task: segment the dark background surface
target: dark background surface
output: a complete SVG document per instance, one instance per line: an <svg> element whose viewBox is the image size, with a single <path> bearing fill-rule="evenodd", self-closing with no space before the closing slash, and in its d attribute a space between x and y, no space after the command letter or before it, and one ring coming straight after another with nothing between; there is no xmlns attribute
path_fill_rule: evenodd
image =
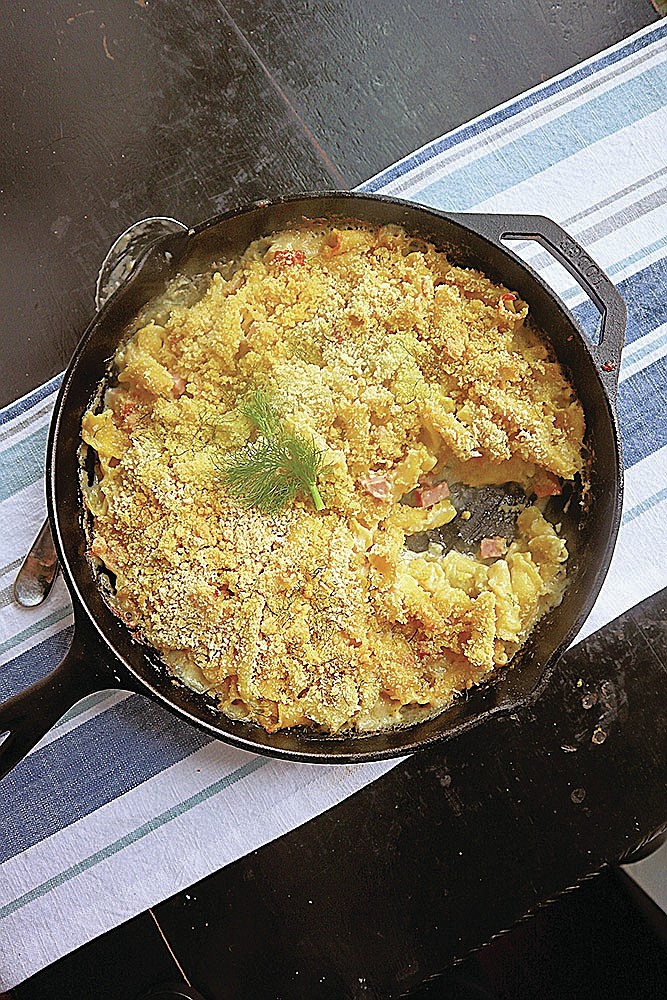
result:
<svg viewBox="0 0 667 1000"><path fill-rule="evenodd" d="M0 6L0 217L3 378L0 382L0 406L61 371L92 314L95 276L110 244L132 221L151 215L175 216L188 224L262 196L327 187L352 187L424 143L607 47L658 17L647 0L533 0L364 3L360 0L231 2L166 0L5 0Z"/></svg>
<svg viewBox="0 0 667 1000"><path fill-rule="evenodd" d="M548 693L531 709L466 734L442 751L413 758L335 809L61 961L15 991L20 1000L57 997L134 998L145 986L181 975L161 936L165 936L186 976L211 998L455 996L561 996L658 997L664 992L667 958L648 918L663 926L644 899L638 908L619 876L609 874L545 910L541 904L640 845L667 821L665 699L667 634L665 596L660 594L566 656ZM352 187L422 144L629 35L658 17L647 0L531 0L363 4L352 0L232 2L7 0L0 6L0 198L2 366L0 406L61 371L92 313L96 273L114 237L138 218L162 213L190 223L259 197L305 189ZM450 972L447 967L531 910L537 916ZM591 734L602 726L607 738L595 744Z"/></svg>

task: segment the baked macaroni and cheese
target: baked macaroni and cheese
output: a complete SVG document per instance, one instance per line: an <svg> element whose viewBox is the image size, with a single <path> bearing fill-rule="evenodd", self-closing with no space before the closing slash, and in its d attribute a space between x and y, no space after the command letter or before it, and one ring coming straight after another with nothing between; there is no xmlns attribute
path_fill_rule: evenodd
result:
<svg viewBox="0 0 667 1000"><path fill-rule="evenodd" d="M220 262L189 299L175 286L136 323L115 359L113 384L83 417L82 438L95 455L95 476L82 487L91 518L91 556L109 580L107 600L123 621L158 652L175 678L212 697L227 717L254 721L269 731L303 725L327 733L376 731L434 713L508 664L543 614L563 598L568 554L558 528L544 516L548 499L583 472L584 415L580 404L544 336L531 326L526 302L478 272L451 265L445 254L394 226L304 224L253 243L238 259ZM465 528L479 520L476 504L485 497L497 505L498 529L476 536Z"/></svg>

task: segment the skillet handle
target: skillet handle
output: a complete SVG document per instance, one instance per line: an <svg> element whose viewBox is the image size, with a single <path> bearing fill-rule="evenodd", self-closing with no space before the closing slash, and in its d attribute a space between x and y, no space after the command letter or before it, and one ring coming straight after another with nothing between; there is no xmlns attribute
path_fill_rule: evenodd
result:
<svg viewBox="0 0 667 1000"><path fill-rule="evenodd" d="M188 231L188 227L183 223L171 217L156 216L139 220L131 225L117 237L108 252L99 270L95 291L95 306L97 311L101 310L111 296L132 272L136 264L144 255L152 244L164 236Z"/></svg>
<svg viewBox="0 0 667 1000"><path fill-rule="evenodd" d="M578 281L601 313L601 325L598 345L588 345L600 372L600 377L609 395L614 398L617 390L621 356L625 336L626 318L626 306L621 296L609 278L574 238L551 219L537 215L498 215L470 213L461 213L453 216L507 252L501 241L507 239L528 239L539 243Z"/></svg>
<svg viewBox="0 0 667 1000"><path fill-rule="evenodd" d="M102 673L96 665L97 657L95 648L83 638L82 630L78 627L71 646L62 662L48 675L0 705L0 779L6 775L39 741L64 714L70 708L87 694L104 688L117 686L110 673Z"/></svg>

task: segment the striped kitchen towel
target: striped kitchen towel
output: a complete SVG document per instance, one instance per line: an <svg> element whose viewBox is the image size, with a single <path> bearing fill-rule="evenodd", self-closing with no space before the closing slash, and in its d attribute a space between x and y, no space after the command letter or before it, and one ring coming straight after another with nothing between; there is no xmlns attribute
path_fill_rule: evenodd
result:
<svg viewBox="0 0 667 1000"><path fill-rule="evenodd" d="M393 763L330 768L272 761L218 744L141 697L121 692L101 692L82 701L2 783L0 826L0 989L10 987L72 949L326 809L385 772ZM667 375L667 25L659 23L558 77L422 148L366 183L362 190L382 191L444 209L540 213L553 217L586 247L617 284L628 306L628 331L618 401L627 469L623 524L610 575L584 631L591 632L667 584L667 430L663 389ZM67 647L72 627L70 602L61 581L41 609L18 609L11 600L12 579L44 515L43 458L48 421L58 382L57 378L0 413L0 695L2 699L52 669ZM525 242L518 251L547 279L587 328L594 326L594 311L572 279L539 248Z"/></svg>

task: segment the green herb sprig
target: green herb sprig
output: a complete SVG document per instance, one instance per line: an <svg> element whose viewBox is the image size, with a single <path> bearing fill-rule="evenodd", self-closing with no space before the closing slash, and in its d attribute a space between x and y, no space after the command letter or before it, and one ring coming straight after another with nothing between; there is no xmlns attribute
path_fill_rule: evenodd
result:
<svg viewBox="0 0 667 1000"><path fill-rule="evenodd" d="M226 460L223 470L223 480L230 494L247 506L254 506L263 513L274 514L291 502L300 492L311 497L316 511L322 510L324 505L317 486L317 478L325 468L323 455L314 443L286 430L277 413L262 390L258 389L246 398L241 407L242 412L257 428L259 435L256 441L248 443Z"/></svg>

